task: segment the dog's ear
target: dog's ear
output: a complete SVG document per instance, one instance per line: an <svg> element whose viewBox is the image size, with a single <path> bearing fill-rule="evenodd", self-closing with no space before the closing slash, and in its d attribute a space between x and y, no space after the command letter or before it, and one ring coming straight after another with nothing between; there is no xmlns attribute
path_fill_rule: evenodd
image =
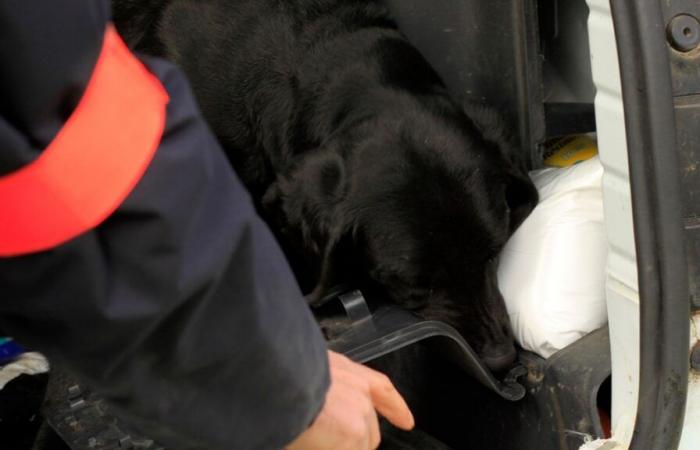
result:
<svg viewBox="0 0 700 450"><path fill-rule="evenodd" d="M345 196L347 180L344 160L334 151L316 151L301 157L287 173L279 175L277 179L268 189L263 197L262 202L263 209L268 213L279 218L289 225L303 229L309 239L317 239L328 233L332 227L338 207Z"/></svg>
<svg viewBox="0 0 700 450"><path fill-rule="evenodd" d="M323 304L327 298L328 294L333 293L338 290L338 288L353 284L354 280L352 277L356 272L353 267L354 261L354 240L351 231L344 228L335 233L334 238L327 243L321 260L316 284L313 290L306 296L308 303L314 306Z"/></svg>
<svg viewBox="0 0 700 450"><path fill-rule="evenodd" d="M289 173L279 178L268 190L263 199L263 207L268 214L274 216L288 239L297 240L297 244L308 254L306 259L317 261L317 285L309 296L310 301L318 300L333 286L341 282L342 270L342 254L346 253L344 249L347 245L351 227L344 206L349 182L344 159L336 152L328 148L304 155Z"/></svg>

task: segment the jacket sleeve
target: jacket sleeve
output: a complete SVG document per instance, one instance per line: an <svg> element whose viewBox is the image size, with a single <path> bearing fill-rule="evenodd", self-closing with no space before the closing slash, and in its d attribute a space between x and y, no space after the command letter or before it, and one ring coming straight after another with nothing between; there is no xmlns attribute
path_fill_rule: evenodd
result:
<svg viewBox="0 0 700 450"><path fill-rule="evenodd" d="M263 222L259 219L249 197L198 112L186 82L177 70L161 60L146 60L147 66L161 81L171 97L163 140L145 174L121 206L101 226L46 252L0 260L0 326L23 343L76 370L143 431L172 448L241 449L280 449L308 426L322 406L329 383L325 344L281 251ZM0 177L33 160L52 137L78 101L98 53L100 41L109 13L103 1L85 0L27 2L15 0L0 5L0 75L3 104L0 119ZM40 40L26 34L31 29L43 33ZM3 96L11 91L34 95Z"/></svg>

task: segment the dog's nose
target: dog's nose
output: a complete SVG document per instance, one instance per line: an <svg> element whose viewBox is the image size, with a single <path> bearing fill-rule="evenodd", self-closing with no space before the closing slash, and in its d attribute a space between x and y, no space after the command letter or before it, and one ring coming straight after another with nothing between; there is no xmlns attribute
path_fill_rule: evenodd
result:
<svg viewBox="0 0 700 450"><path fill-rule="evenodd" d="M495 372L500 372L511 367L515 361L517 355L515 347L512 343L508 342L509 343L497 344L487 344L484 348L482 354L482 359L489 369Z"/></svg>

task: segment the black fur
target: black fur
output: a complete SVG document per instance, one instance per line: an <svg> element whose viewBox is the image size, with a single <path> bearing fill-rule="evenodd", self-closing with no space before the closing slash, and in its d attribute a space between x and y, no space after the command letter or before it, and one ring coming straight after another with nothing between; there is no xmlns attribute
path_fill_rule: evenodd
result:
<svg viewBox="0 0 700 450"><path fill-rule="evenodd" d="M512 339L505 307L496 283L496 257L509 236L536 204L536 192L521 165L513 162L511 143L495 115L478 107L463 107L451 99L439 77L398 30L381 2L366 0L115 0L115 18L121 32L135 50L168 58L178 64L188 75L202 110L237 171L251 191L263 214L277 231L303 286L317 299L339 282L370 283L384 290L395 301L423 315L452 323L493 367L504 365L503 355L513 355Z"/></svg>

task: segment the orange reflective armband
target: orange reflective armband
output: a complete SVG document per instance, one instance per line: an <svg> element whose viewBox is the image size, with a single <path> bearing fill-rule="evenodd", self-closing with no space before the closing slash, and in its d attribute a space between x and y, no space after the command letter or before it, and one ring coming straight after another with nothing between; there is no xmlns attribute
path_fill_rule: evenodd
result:
<svg viewBox="0 0 700 450"><path fill-rule="evenodd" d="M82 98L70 117L51 143L36 160L17 170L0 178L0 257L17 256L51 249L96 227L116 210L140 180L158 148L165 126L168 95L158 79L146 69L129 50L111 25L107 27L100 55Z"/></svg>

